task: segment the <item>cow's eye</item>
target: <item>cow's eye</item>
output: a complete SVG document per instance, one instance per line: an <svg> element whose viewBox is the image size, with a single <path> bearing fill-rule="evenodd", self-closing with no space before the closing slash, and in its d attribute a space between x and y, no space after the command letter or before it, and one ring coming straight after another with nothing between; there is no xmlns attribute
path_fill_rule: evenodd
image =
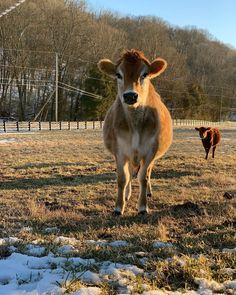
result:
<svg viewBox="0 0 236 295"><path fill-rule="evenodd" d="M117 80L118 79L122 79L122 77L120 73L116 73Z"/></svg>
<svg viewBox="0 0 236 295"><path fill-rule="evenodd" d="M141 79L145 79L148 75L149 74L145 72L145 73L141 75Z"/></svg>

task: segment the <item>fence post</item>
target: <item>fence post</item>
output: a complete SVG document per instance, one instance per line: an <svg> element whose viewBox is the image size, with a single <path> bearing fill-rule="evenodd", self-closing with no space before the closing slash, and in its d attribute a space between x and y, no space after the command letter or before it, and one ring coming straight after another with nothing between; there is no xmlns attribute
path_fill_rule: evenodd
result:
<svg viewBox="0 0 236 295"><path fill-rule="evenodd" d="M3 124L3 129L5 133L6 131L6 121L4 119Z"/></svg>
<svg viewBox="0 0 236 295"><path fill-rule="evenodd" d="M95 121L93 121L93 129L95 129Z"/></svg>
<svg viewBox="0 0 236 295"><path fill-rule="evenodd" d="M49 121L49 129L51 132L51 121Z"/></svg>
<svg viewBox="0 0 236 295"><path fill-rule="evenodd" d="M37 122L39 123L39 131L41 131L41 121Z"/></svg>
<svg viewBox="0 0 236 295"><path fill-rule="evenodd" d="M19 123L20 122L16 121L16 131L19 132Z"/></svg>
<svg viewBox="0 0 236 295"><path fill-rule="evenodd" d="M85 129L87 129L87 121L83 122L85 123Z"/></svg>
<svg viewBox="0 0 236 295"><path fill-rule="evenodd" d="M79 121L77 121L77 131L79 128Z"/></svg>
<svg viewBox="0 0 236 295"><path fill-rule="evenodd" d="M28 131L31 131L31 122L29 120L28 125Z"/></svg>
<svg viewBox="0 0 236 295"><path fill-rule="evenodd" d="M68 121L68 130L70 130L70 121Z"/></svg>
<svg viewBox="0 0 236 295"><path fill-rule="evenodd" d="M62 130L62 123L63 122L59 121L59 130Z"/></svg>

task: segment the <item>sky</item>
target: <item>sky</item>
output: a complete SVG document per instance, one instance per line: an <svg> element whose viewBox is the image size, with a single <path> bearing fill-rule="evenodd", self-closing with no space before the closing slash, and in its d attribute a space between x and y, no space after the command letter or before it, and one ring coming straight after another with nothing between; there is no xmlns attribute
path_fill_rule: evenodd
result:
<svg viewBox="0 0 236 295"><path fill-rule="evenodd" d="M215 39L236 49L236 0L87 0L90 9L98 12L102 10L110 10L119 13L120 15L137 16L155 16L159 17L170 24L172 26L182 27L193 26L199 29L207 30Z"/></svg>

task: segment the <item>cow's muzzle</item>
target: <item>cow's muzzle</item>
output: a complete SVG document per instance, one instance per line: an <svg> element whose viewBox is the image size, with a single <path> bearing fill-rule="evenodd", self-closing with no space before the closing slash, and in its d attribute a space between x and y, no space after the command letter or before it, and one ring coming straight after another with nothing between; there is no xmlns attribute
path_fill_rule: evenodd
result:
<svg viewBox="0 0 236 295"><path fill-rule="evenodd" d="M129 105L132 105L136 103L138 98L138 94L135 92L127 92L123 94L124 102Z"/></svg>

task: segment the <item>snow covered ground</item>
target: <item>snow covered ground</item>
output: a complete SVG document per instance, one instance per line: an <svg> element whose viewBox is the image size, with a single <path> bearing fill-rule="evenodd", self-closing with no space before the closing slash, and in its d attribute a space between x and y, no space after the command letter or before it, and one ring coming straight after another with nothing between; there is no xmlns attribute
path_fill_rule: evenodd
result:
<svg viewBox="0 0 236 295"><path fill-rule="evenodd" d="M66 285L72 280L79 279L81 283L81 287L75 292L70 294L77 295L103 295L102 284L107 283L114 285L119 295L133 294L134 286L136 277L147 275L142 268L129 264L115 263L111 261L98 262L93 259L84 259L77 256L78 253L75 247L78 241L76 239L59 236L54 241L56 251L48 253L47 249L40 245L40 241L34 241L26 246L24 251L18 252L17 245L22 241L13 237L0 239L0 245L8 247L12 254L5 259L0 259L0 295L47 295L52 294L56 295L63 294L66 290ZM227 281L221 284L214 281L209 281L203 278L196 278L195 281L199 287L197 291L192 291L182 292L178 291L150 290L150 287L144 284L142 285L143 295L179 295L183 294L196 295L210 295L215 293L220 294L225 294L226 290L231 290L231 294L236 294L236 281ZM104 240L88 240L86 243L96 245L105 245L111 247L123 247L129 244L125 241L118 241L108 242ZM155 241L152 247L173 247L173 244ZM139 256L145 264L145 252L141 252ZM227 253L236 249L224 249Z"/></svg>
<svg viewBox="0 0 236 295"><path fill-rule="evenodd" d="M16 142L16 139L14 138L10 138L8 139L0 139L0 144L7 144Z"/></svg>

